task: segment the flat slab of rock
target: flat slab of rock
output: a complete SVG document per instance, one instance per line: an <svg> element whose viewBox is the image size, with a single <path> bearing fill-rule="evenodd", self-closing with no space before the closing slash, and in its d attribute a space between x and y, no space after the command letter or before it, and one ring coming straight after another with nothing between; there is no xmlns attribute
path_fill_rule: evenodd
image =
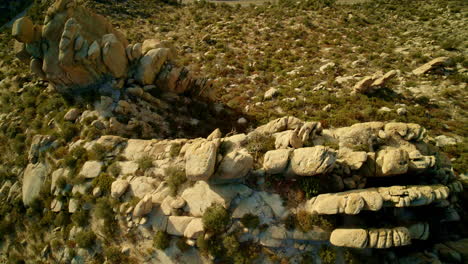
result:
<svg viewBox="0 0 468 264"><path fill-rule="evenodd" d="M86 162L85 162L79 174L85 177L86 178L93 178L98 177L102 170L103 163L99 161L88 161Z"/></svg>
<svg viewBox="0 0 468 264"><path fill-rule="evenodd" d="M111 196L116 199L121 198L119 197L124 194L127 189L129 185L129 182L126 180L115 180L111 185Z"/></svg>

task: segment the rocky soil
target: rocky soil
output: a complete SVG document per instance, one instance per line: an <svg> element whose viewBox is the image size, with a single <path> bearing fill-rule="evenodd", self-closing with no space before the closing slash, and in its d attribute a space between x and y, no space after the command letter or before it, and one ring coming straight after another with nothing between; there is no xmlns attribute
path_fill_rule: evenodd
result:
<svg viewBox="0 0 468 264"><path fill-rule="evenodd" d="M255 5L215 4L203 1L190 3L143 1L84 1L62 0L36 2L25 16L0 33L0 263L456 263L468 262L467 127L467 48L466 5L460 0L428 1L376 1L341 6L330 1L281 1Z"/></svg>

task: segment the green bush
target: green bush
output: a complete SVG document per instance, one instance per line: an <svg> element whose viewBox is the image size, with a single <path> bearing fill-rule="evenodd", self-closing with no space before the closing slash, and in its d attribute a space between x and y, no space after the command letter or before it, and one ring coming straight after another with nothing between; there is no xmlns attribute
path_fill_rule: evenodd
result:
<svg viewBox="0 0 468 264"><path fill-rule="evenodd" d="M103 219L107 221L112 221L114 218L114 213L112 209L112 205L109 199L105 197L103 197L97 200L94 210L94 214L99 218Z"/></svg>
<svg viewBox="0 0 468 264"><path fill-rule="evenodd" d="M167 182L171 192L171 195L176 195L178 191L180 185L181 185L187 181L186 175L184 169L180 167L179 167L172 166L165 169L166 179Z"/></svg>
<svg viewBox="0 0 468 264"><path fill-rule="evenodd" d="M121 167L117 164L119 163L113 163L107 168L107 172L111 175L115 177L117 177L121 172Z"/></svg>
<svg viewBox="0 0 468 264"><path fill-rule="evenodd" d="M187 251L190 247L186 242L186 239L184 238L180 238L178 239L176 244L180 251L183 252Z"/></svg>
<svg viewBox="0 0 468 264"><path fill-rule="evenodd" d="M88 225L89 221L89 214L87 210L77 210L71 217L72 220L74 224L80 227L84 227L84 226Z"/></svg>
<svg viewBox="0 0 468 264"><path fill-rule="evenodd" d="M69 142L78 135L79 131L79 129L76 125L69 123L64 123L61 129L61 137L67 142Z"/></svg>
<svg viewBox="0 0 468 264"><path fill-rule="evenodd" d="M95 242L96 238L96 236L92 230L87 230L89 231L82 231L76 234L75 241L80 248L89 248L93 246Z"/></svg>
<svg viewBox="0 0 468 264"><path fill-rule="evenodd" d="M156 248L162 250L163 250L169 247L170 243L170 237L167 233L162 231L158 231L155 235L153 239L153 243Z"/></svg>
<svg viewBox="0 0 468 264"><path fill-rule="evenodd" d="M249 136L246 148L250 153L258 154L259 153L264 153L270 150L276 149L275 148L275 138L271 135L264 134L262 133L254 132Z"/></svg>
<svg viewBox="0 0 468 264"><path fill-rule="evenodd" d="M154 166L152 158L148 156L143 156L137 160L138 166L139 164L139 169L144 170L148 169Z"/></svg>
<svg viewBox="0 0 468 264"><path fill-rule="evenodd" d="M332 247L324 245L324 246L321 247L319 251L319 256L322 261L323 264L334 264L336 261L336 253L334 249Z"/></svg>
<svg viewBox="0 0 468 264"><path fill-rule="evenodd" d="M94 145L88 155L90 160L103 160L106 158L107 154L110 150L106 147L100 144L94 144Z"/></svg>
<svg viewBox="0 0 468 264"><path fill-rule="evenodd" d="M302 177L298 180L299 188L304 192L306 199L311 199L311 198L320 194L320 178L318 177Z"/></svg>
<svg viewBox="0 0 468 264"><path fill-rule="evenodd" d="M224 231L229 223L230 219L229 213L228 212L222 205L218 204L215 204L206 209L206 210L202 217L202 220L205 230L213 232L220 232Z"/></svg>
<svg viewBox="0 0 468 264"><path fill-rule="evenodd" d="M255 229L259 225L260 221L258 216L248 213L243 216L240 221L246 227L251 229Z"/></svg>
<svg viewBox="0 0 468 264"><path fill-rule="evenodd" d="M110 246L112 247L105 247L104 250L104 255L108 263L113 264L115 264L128 263L128 256L127 256L121 252L119 248L114 246Z"/></svg>
<svg viewBox="0 0 468 264"><path fill-rule="evenodd" d="M60 176L56 181L56 187L61 190L65 188L67 183L67 178L64 176Z"/></svg>
<svg viewBox="0 0 468 264"><path fill-rule="evenodd" d="M92 182L92 185L95 189L95 187L99 187L100 188L103 195L105 195L110 194L111 190L111 186L113 181L115 181L115 178L111 176L107 173L101 173L98 177L94 178Z"/></svg>

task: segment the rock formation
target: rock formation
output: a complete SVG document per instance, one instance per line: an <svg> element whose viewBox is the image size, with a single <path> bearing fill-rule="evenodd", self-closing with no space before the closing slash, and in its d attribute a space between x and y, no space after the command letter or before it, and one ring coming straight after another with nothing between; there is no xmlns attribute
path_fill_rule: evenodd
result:
<svg viewBox="0 0 468 264"><path fill-rule="evenodd" d="M30 66L32 72L41 78L46 79L55 86L58 91L64 94L82 93L87 91L96 92L100 89L99 84L109 79L115 79L118 83L129 78L134 78L140 85L151 85L156 84L161 90L181 93L193 88L204 88L207 84L205 80L195 80L186 67L177 67L174 62L176 55L175 49L169 42L150 39L140 43L130 44L123 34L117 30L102 16L89 11L81 4L73 0L61 0L56 2L49 8L44 22L44 26L36 25L27 17L19 18L13 25L12 34L22 45L18 52L27 52L29 56L21 56ZM115 85L115 89L120 89L119 85Z"/></svg>

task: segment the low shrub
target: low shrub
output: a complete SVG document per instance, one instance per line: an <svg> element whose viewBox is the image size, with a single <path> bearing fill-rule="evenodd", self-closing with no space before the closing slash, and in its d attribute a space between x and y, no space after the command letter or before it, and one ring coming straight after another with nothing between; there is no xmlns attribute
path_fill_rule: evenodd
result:
<svg viewBox="0 0 468 264"><path fill-rule="evenodd" d="M205 230L213 232L220 232L224 231L229 223L230 217L228 212L222 205L218 204L215 204L206 209L206 210L202 217L202 220Z"/></svg>
<svg viewBox="0 0 468 264"><path fill-rule="evenodd" d="M107 173L101 173L98 177L94 178L92 182L93 188L98 187L100 188L103 195L110 194L111 190L111 188L112 182L116 179Z"/></svg>
<svg viewBox="0 0 468 264"><path fill-rule="evenodd" d="M93 246L95 242L96 238L96 236L92 230L87 230L89 231L82 231L76 234L75 241L80 248L89 248Z"/></svg>
<svg viewBox="0 0 468 264"><path fill-rule="evenodd" d="M144 170L146 170L154 166L152 158L148 156L143 156L137 160L138 166L139 164L139 169Z"/></svg>
<svg viewBox="0 0 468 264"><path fill-rule="evenodd" d="M251 229L255 229L259 225L260 221L258 216L248 213L243 216L240 221L246 227Z"/></svg>
<svg viewBox="0 0 468 264"><path fill-rule="evenodd" d="M107 263L113 264L128 263L128 256L127 256L121 252L119 248L114 246L110 246L112 247L105 247L104 250L104 254L105 258L107 261Z"/></svg>
<svg viewBox="0 0 468 264"><path fill-rule="evenodd" d="M180 167L178 167L173 166L165 169L166 179L167 182L171 192L171 195L176 195L178 191L180 185L181 185L187 181L186 175L184 169Z"/></svg>
<svg viewBox="0 0 468 264"><path fill-rule="evenodd" d="M155 235L153 239L153 245L158 249L163 250L169 247L170 243L170 237L167 233L162 231L158 231Z"/></svg>
<svg viewBox="0 0 468 264"><path fill-rule="evenodd" d="M71 217L71 219L74 224L80 227L84 227L84 226L88 225L89 221L89 212L86 210L77 210Z"/></svg>
<svg viewBox="0 0 468 264"><path fill-rule="evenodd" d="M275 149L275 138L271 135L255 132L250 135L247 142L246 149L251 153L257 154L260 153L264 153L268 151L268 150L272 150Z"/></svg>
<svg viewBox="0 0 468 264"><path fill-rule="evenodd" d="M113 163L107 168L107 172L111 175L115 177L117 177L121 172L121 167L117 164L119 163Z"/></svg>
<svg viewBox="0 0 468 264"><path fill-rule="evenodd" d="M100 144L94 144L88 155L90 160L103 160L106 158L107 154L110 150L110 149Z"/></svg>

